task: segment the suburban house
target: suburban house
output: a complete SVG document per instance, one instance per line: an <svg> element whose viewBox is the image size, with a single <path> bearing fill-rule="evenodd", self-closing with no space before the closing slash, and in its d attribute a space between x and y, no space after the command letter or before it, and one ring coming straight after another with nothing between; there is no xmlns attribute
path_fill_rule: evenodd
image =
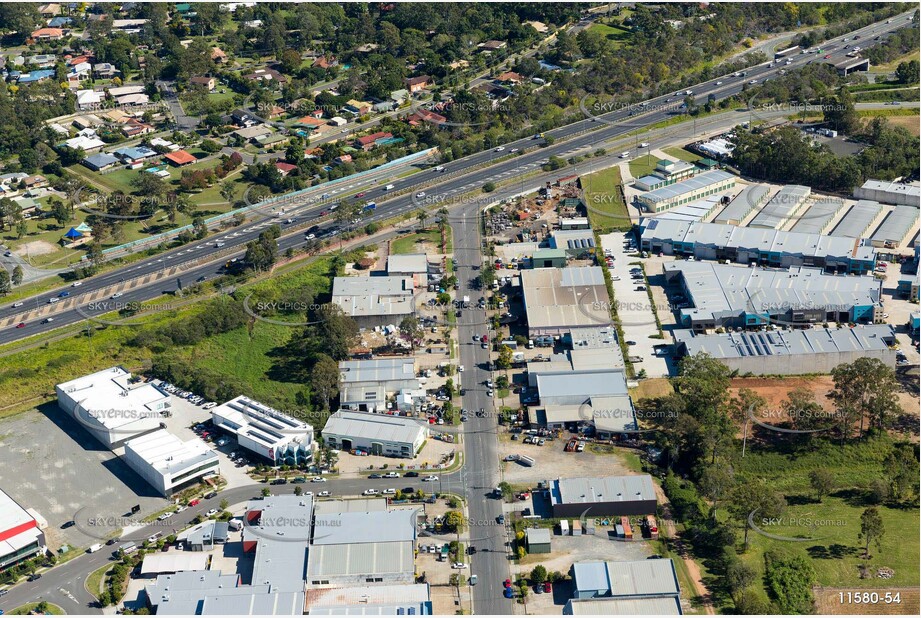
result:
<svg viewBox="0 0 921 618"><path fill-rule="evenodd" d="M408 78L404 80L404 85L410 94L415 94L434 84L430 76L420 76L418 77Z"/></svg>
<svg viewBox="0 0 921 618"><path fill-rule="evenodd" d="M98 63L92 66L95 77L102 79L112 79L120 73L111 63Z"/></svg>
<svg viewBox="0 0 921 618"><path fill-rule="evenodd" d="M31 33L31 38L36 41L41 41L58 40L62 39L64 35L64 31L59 28L53 28L47 27L45 28L41 28L36 30Z"/></svg>
<svg viewBox="0 0 921 618"><path fill-rule="evenodd" d="M511 71L506 72L502 73L496 77L496 81L500 83L505 84L517 85L523 82L524 78L519 74L515 72Z"/></svg>
<svg viewBox="0 0 921 618"><path fill-rule="evenodd" d="M365 151L368 151L386 140L392 139L393 135L388 132L375 132L375 133L355 139L355 148L360 148Z"/></svg>
<svg viewBox="0 0 921 618"><path fill-rule="evenodd" d="M245 79L252 81L273 81L279 83L285 83L289 80L278 71L270 68L263 68L255 70L254 72L244 76Z"/></svg>
<svg viewBox="0 0 921 618"><path fill-rule="evenodd" d="M217 64L225 64L228 60L228 56L224 51L217 47L212 47L211 60Z"/></svg>
<svg viewBox="0 0 921 618"><path fill-rule="evenodd" d="M201 76L197 76L190 79L190 84L194 86L201 86L205 88L209 92L214 90L216 86L216 79L213 77Z"/></svg>

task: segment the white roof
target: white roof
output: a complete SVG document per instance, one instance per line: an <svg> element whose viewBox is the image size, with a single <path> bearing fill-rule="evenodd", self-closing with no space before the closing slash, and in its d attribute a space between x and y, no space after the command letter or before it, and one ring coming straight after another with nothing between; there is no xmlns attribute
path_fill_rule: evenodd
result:
<svg viewBox="0 0 921 618"><path fill-rule="evenodd" d="M245 436L264 446L274 448L281 447L291 442L302 442L306 440L309 445L314 428L307 423L280 412L270 407L241 395L213 409L212 418L214 424L236 434Z"/></svg>
<svg viewBox="0 0 921 618"><path fill-rule="evenodd" d="M157 552L147 554L144 558L141 569L141 573L175 573L185 571L203 571L207 569L209 554L204 552L187 552L171 551L166 553Z"/></svg>
<svg viewBox="0 0 921 618"><path fill-rule="evenodd" d="M131 373L118 365L56 386L61 391L76 402L81 407L81 413L92 418L107 429L116 430L127 425L138 424L137 430L144 431L144 424L137 421L147 421L146 428L153 428L159 425L160 407L169 397L150 382L131 384Z"/></svg>
<svg viewBox="0 0 921 618"><path fill-rule="evenodd" d="M428 272L428 263L426 255L423 252L418 254L414 254L392 255L388 256L387 265L388 273L420 273L424 274Z"/></svg>
<svg viewBox="0 0 921 618"><path fill-rule="evenodd" d="M417 510L400 509L398 510L374 510L366 512L349 511L324 514L315 518L313 546L326 545L375 543L405 541L415 541Z"/></svg>
<svg viewBox="0 0 921 618"><path fill-rule="evenodd" d="M72 138L65 141L65 145L71 148L76 149L90 150L100 148L105 146L105 142L98 138L79 136L78 137Z"/></svg>
<svg viewBox="0 0 921 618"><path fill-rule="evenodd" d="M369 316L398 316L411 314L414 310L413 297L414 285L411 278L394 276L381 277L361 276L359 277L336 277L333 286L332 302L340 307L346 314L354 317Z"/></svg>
<svg viewBox="0 0 921 618"><path fill-rule="evenodd" d="M330 434L355 438L413 444L422 433L427 433L427 428L414 420L407 418L388 415L344 411L340 410L329 417L323 431L324 436Z"/></svg>
<svg viewBox="0 0 921 618"><path fill-rule="evenodd" d="M175 471L182 471L197 462L205 462L211 459L217 460L217 454L206 445L202 440L195 438L184 442L176 436L163 429L128 441L125 447L127 451L132 451L149 465L164 475L168 475Z"/></svg>
<svg viewBox="0 0 921 618"><path fill-rule="evenodd" d="M30 522L35 523L36 527L35 530L38 532L37 524L32 516L7 494L0 489L0 539L8 531L21 526ZM3 549L0 549L0 555L4 555Z"/></svg>
<svg viewBox="0 0 921 618"><path fill-rule="evenodd" d="M113 97L119 97L132 94L140 94L145 92L144 86L122 86L118 87L114 87L108 88L108 93Z"/></svg>
<svg viewBox="0 0 921 618"><path fill-rule="evenodd" d="M99 93L93 90L79 90L76 94L78 106L79 105L95 104L101 102L101 97Z"/></svg>

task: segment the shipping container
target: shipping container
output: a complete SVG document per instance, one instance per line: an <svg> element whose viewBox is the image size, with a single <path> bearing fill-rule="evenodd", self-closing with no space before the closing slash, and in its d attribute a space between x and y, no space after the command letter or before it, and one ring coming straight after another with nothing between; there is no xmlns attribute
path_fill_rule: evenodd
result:
<svg viewBox="0 0 921 618"><path fill-rule="evenodd" d="M564 536L568 536L570 532L569 520L564 519L560 521L560 534Z"/></svg>
<svg viewBox="0 0 921 618"><path fill-rule="evenodd" d="M623 529L624 537L627 540L633 540L633 532L628 517L624 516L621 519L621 525Z"/></svg>
<svg viewBox="0 0 921 618"><path fill-rule="evenodd" d="M531 468L536 463L535 460L528 456L524 455L519 455L517 461Z"/></svg>
<svg viewBox="0 0 921 618"><path fill-rule="evenodd" d="M572 536L582 536L582 528L581 521L577 520L573 520L572 525Z"/></svg>

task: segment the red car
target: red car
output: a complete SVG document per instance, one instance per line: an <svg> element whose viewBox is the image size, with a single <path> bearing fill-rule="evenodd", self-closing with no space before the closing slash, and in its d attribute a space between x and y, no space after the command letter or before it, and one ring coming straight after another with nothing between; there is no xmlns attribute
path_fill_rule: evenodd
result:
<svg viewBox="0 0 921 618"><path fill-rule="evenodd" d="M824 59L829 59L831 58L831 54L826 54L824 57Z"/></svg>
<svg viewBox="0 0 921 618"><path fill-rule="evenodd" d="M324 216L328 214L329 211L327 210L323 210L322 212L321 210L320 216Z"/></svg>
<svg viewBox="0 0 921 618"><path fill-rule="evenodd" d="M191 507L198 506L196 505L200 504L200 500L198 499L194 499L188 503L188 506Z"/></svg>
<svg viewBox="0 0 921 618"><path fill-rule="evenodd" d="M481 338L481 343L485 343L488 342L488 335L483 335Z"/></svg>
<svg viewBox="0 0 921 618"><path fill-rule="evenodd" d="M543 592L548 593L552 592L552 586L551 582L547 581L546 580L543 584Z"/></svg>
<svg viewBox="0 0 921 618"><path fill-rule="evenodd" d="M364 192L360 192L356 194L357 199L358 198L361 198L365 196L367 194Z"/></svg>
<svg viewBox="0 0 921 618"><path fill-rule="evenodd" d="M23 328L25 327L25 323L23 322L21 322L17 324L16 328Z"/></svg>
<svg viewBox="0 0 921 618"><path fill-rule="evenodd" d="M504 587L506 588L510 588L512 583L510 579L506 579L504 582Z"/></svg>

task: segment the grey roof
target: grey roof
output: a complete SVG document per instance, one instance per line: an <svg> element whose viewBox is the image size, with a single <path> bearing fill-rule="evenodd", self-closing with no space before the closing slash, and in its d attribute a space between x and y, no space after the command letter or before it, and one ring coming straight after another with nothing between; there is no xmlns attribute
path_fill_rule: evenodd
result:
<svg viewBox="0 0 921 618"><path fill-rule="evenodd" d="M921 185L877 180L866 180L866 182L862 185L862 189L892 194L892 196L909 196L916 200L921 199Z"/></svg>
<svg viewBox="0 0 921 618"><path fill-rule="evenodd" d="M795 355L887 350L895 338L894 331L889 324L862 325L851 328L837 328L779 331L751 332L736 332L721 334L695 335L689 330L672 331L676 341L685 346L688 354L692 355L703 351L715 358L739 358L760 356Z"/></svg>
<svg viewBox="0 0 921 618"><path fill-rule="evenodd" d="M614 369L624 369L624 360L616 341L606 348L598 347L579 348L550 355L549 361L531 361L527 363L528 373L534 376L552 374Z"/></svg>
<svg viewBox="0 0 921 618"><path fill-rule="evenodd" d="M530 528L526 529L526 537L528 545L535 544L551 544L551 532L549 528L539 528Z"/></svg>
<svg viewBox="0 0 921 618"><path fill-rule="evenodd" d="M582 562L572 564L578 590L589 591L608 590L613 598L664 597L677 597L681 593L673 563L671 559L654 560L627 561L621 562Z"/></svg>
<svg viewBox="0 0 921 618"><path fill-rule="evenodd" d="M604 326L610 324L609 300L601 268L596 266L584 267L540 268L521 271L521 282L529 328L537 328Z"/></svg>
<svg viewBox="0 0 921 618"><path fill-rule="evenodd" d="M811 193L811 189L805 186L795 185L788 185L780 189L748 225L754 227L777 229L800 209Z"/></svg>
<svg viewBox="0 0 921 618"><path fill-rule="evenodd" d="M415 378L415 357L400 357L396 358L387 358L363 360L355 360L339 361L340 380L341 384L374 383L396 381L411 380Z"/></svg>
<svg viewBox="0 0 921 618"><path fill-rule="evenodd" d="M735 176L727 172L720 170L714 170L699 174L695 176L674 184L659 188L641 195L641 197L644 201L655 203L698 191L707 187L735 178Z"/></svg>
<svg viewBox="0 0 921 618"><path fill-rule="evenodd" d="M377 511L386 511L388 507L386 498L381 497L379 498L363 498L332 500L325 500L316 502L314 506L314 511L315 515L333 515L343 513L356 512L367 513Z"/></svg>
<svg viewBox="0 0 921 618"><path fill-rule="evenodd" d="M563 610L563 615L618 615L633 616L682 615L680 599L674 596L666 597L640 598L606 598L572 599L568 601Z"/></svg>
<svg viewBox="0 0 921 618"><path fill-rule="evenodd" d="M285 616L300 615L304 614L304 596L302 592L296 591L283 592L275 590L267 591L262 591L260 586L247 586L204 596L200 615L228 616L233 615L280 615Z"/></svg>
<svg viewBox="0 0 921 618"><path fill-rule="evenodd" d="M759 251L808 257L821 257L848 260L854 259L868 261L875 260L876 250L868 244L858 242L852 239L811 234L710 223L697 223L656 219L647 220L643 222L642 242L661 242L671 244L681 242L716 247L734 248L752 251Z"/></svg>
<svg viewBox="0 0 921 618"><path fill-rule="evenodd" d="M905 205L900 206L896 206L887 216L883 222L876 230L871 238L875 241L894 241L900 244L918 220L919 216L919 208L915 206Z"/></svg>
<svg viewBox="0 0 921 618"><path fill-rule="evenodd" d="M350 512L329 513L316 516L314 523L314 538L313 545L357 544L387 542L414 541L416 537L416 523L417 511L397 509L388 511Z"/></svg>
<svg viewBox="0 0 921 618"><path fill-rule="evenodd" d="M878 304L880 297L880 282L871 276L841 275L826 275L820 268L794 267L785 270L751 267L696 261L665 262L664 269L667 281L678 274L683 278L684 286L694 307L680 310L681 315L695 320L724 319L739 316L745 313L774 315L786 313L789 309L823 309L827 312L836 311L848 311L855 306L869 306Z"/></svg>
<svg viewBox="0 0 921 618"><path fill-rule="evenodd" d="M225 588L234 588L238 585L239 575L235 574L224 574L220 571L209 570L189 571L157 576L155 583L145 585L144 590L151 605L158 606L162 601L184 598L200 599L204 595Z"/></svg>
<svg viewBox="0 0 921 618"><path fill-rule="evenodd" d="M323 435L333 435L364 439L413 444L421 434L427 433L427 428L416 421L408 418L379 414L352 412L340 410L329 417L323 431Z"/></svg>
<svg viewBox="0 0 921 618"><path fill-rule="evenodd" d="M422 253L414 254L390 255L387 259L387 267L388 273L427 273L429 265L426 254Z"/></svg>
<svg viewBox="0 0 921 618"><path fill-rule="evenodd" d="M348 315L355 317L369 316L406 315L413 313L414 309L412 298L414 287L412 278L388 276L384 277L359 276L355 277L335 277L333 287L332 302L337 305Z"/></svg>
<svg viewBox="0 0 921 618"><path fill-rule="evenodd" d="M691 203L678 206L650 216L665 219L675 219L691 221L699 221L705 218L720 206L722 199L720 195L710 195Z"/></svg>
<svg viewBox="0 0 921 618"><path fill-rule="evenodd" d="M112 155L102 152L85 157L84 162L98 169L118 163L119 159Z"/></svg>
<svg viewBox="0 0 921 618"><path fill-rule="evenodd" d="M829 233L833 236L856 238L862 237L867 234L869 225L876 219L882 208L879 202L867 200L860 200L844 215L834 229Z"/></svg>
<svg viewBox="0 0 921 618"><path fill-rule="evenodd" d="M592 349L596 348L609 349L613 350L613 354L620 354L620 348L616 345L617 339L615 331L613 327L581 328L574 333L570 332L563 334L563 341L573 349ZM624 362L621 354L619 363Z"/></svg>
<svg viewBox="0 0 921 618"><path fill-rule="evenodd" d="M259 402L243 396L239 396L212 409L212 420L216 426L235 434L246 436L269 450L283 446L293 441L298 443L305 442L309 445L312 439L313 428L310 424L287 415Z"/></svg>
<svg viewBox="0 0 921 618"><path fill-rule="evenodd" d="M551 492L551 503L556 504L589 504L603 502L637 501L656 500L656 495L650 475L632 475L630 476L611 476L600 478L584 477L557 479L553 482Z"/></svg>
<svg viewBox="0 0 921 618"><path fill-rule="evenodd" d="M739 223L745 219L754 209L759 207L767 201L770 191L769 186L761 184L753 184L745 187L729 204L719 215L712 220L715 223L727 224L732 223Z"/></svg>
<svg viewBox="0 0 921 618"><path fill-rule="evenodd" d="M844 201L839 198L825 198L816 202L804 213L798 219L791 229L791 231L806 233L823 233L839 211L844 208Z"/></svg>
<svg viewBox="0 0 921 618"><path fill-rule="evenodd" d="M314 579L318 577L391 575L398 574L407 574L411 577L414 572L414 543L410 541L335 545L318 545L311 548L308 563L308 579Z"/></svg>
<svg viewBox="0 0 921 618"><path fill-rule="evenodd" d="M538 375L536 379L540 400L543 405L562 404L576 404L586 402L595 397L616 396L624 396L628 394L625 376L622 370L593 370L578 373L568 372Z"/></svg>
<svg viewBox="0 0 921 618"><path fill-rule="evenodd" d="M307 548L311 533L312 523L311 519L313 500L311 496L282 495L267 497L257 508L262 511L258 524L244 528L244 540L253 540L257 543L252 579L253 584L270 584L273 590L285 592L303 591Z"/></svg>

